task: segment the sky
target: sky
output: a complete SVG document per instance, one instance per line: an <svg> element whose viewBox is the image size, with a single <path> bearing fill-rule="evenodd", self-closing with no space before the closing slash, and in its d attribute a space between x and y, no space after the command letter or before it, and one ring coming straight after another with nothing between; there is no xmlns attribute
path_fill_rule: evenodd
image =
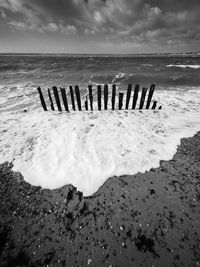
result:
<svg viewBox="0 0 200 267"><path fill-rule="evenodd" d="M110 54L111 53L129 54L146 53L181 52L200 51L200 0L0 0L0 53L85 53L89 54L96 53Z"/></svg>

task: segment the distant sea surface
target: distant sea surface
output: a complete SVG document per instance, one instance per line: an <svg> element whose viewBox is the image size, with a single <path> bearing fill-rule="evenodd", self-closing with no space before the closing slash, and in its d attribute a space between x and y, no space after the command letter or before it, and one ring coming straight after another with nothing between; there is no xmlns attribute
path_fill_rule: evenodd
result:
<svg viewBox="0 0 200 267"><path fill-rule="evenodd" d="M78 55L0 55L0 87L14 86L26 86L35 87L39 85L49 87L56 85L59 86L65 86L77 84L84 87L88 84L116 83L122 86L130 83L134 84L138 83L144 86L148 86L152 83L156 84L158 89L165 87L191 87L200 85L200 55L188 56L141 56L106 56L92 55L90 56Z"/></svg>

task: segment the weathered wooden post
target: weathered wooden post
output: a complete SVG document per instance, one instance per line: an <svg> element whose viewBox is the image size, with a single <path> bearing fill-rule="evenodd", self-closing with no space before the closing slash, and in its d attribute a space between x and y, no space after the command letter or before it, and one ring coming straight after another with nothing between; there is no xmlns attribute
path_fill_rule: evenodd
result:
<svg viewBox="0 0 200 267"><path fill-rule="evenodd" d="M40 87L37 88L40 98L41 104L45 112L46 110L47 112L47 109L45 101Z"/></svg>
<svg viewBox="0 0 200 267"><path fill-rule="evenodd" d="M139 85L137 83L134 90L133 100L132 105L132 109L135 109L136 107L138 96L139 89Z"/></svg>
<svg viewBox="0 0 200 267"><path fill-rule="evenodd" d="M106 83L104 86L104 109L107 110L108 98L108 86Z"/></svg>
<svg viewBox="0 0 200 267"><path fill-rule="evenodd" d="M155 89L155 85L153 83L150 88L147 100L146 109L149 109L152 97Z"/></svg>
<svg viewBox="0 0 200 267"><path fill-rule="evenodd" d="M48 94L51 105L51 110L55 111L53 110L55 110L53 102L50 91L49 87L48 89Z"/></svg>
<svg viewBox="0 0 200 267"><path fill-rule="evenodd" d="M83 110L81 108L81 100L80 95L79 86L75 86L75 91L77 102L78 107L79 111Z"/></svg>
<svg viewBox="0 0 200 267"><path fill-rule="evenodd" d="M128 110L130 98L131 96L132 85L130 84L129 83L127 90L126 100L126 104L125 109Z"/></svg>
<svg viewBox="0 0 200 267"><path fill-rule="evenodd" d="M143 108L146 95L147 91L147 88L143 88L140 101L139 109L142 109Z"/></svg>
<svg viewBox="0 0 200 267"><path fill-rule="evenodd" d="M66 111L69 112L68 103L66 93L65 88L62 87L60 88L63 101L64 106Z"/></svg>
<svg viewBox="0 0 200 267"><path fill-rule="evenodd" d="M152 109L154 110L155 109L157 105L157 101L154 101L153 104Z"/></svg>
<svg viewBox="0 0 200 267"><path fill-rule="evenodd" d="M112 106L112 110L116 109L115 108L115 102L116 90L116 86L114 83L112 86L112 100L111 98Z"/></svg>
<svg viewBox="0 0 200 267"><path fill-rule="evenodd" d="M93 110L93 98L92 89L92 85L88 85L89 94L90 108L92 112Z"/></svg>
<svg viewBox="0 0 200 267"><path fill-rule="evenodd" d="M85 106L85 110L88 111L88 97L86 95Z"/></svg>
<svg viewBox="0 0 200 267"><path fill-rule="evenodd" d="M119 93L119 110L121 110L123 105L123 96L124 94L120 92Z"/></svg>
<svg viewBox="0 0 200 267"><path fill-rule="evenodd" d="M98 110L101 110L101 85L98 85L97 87L97 91L98 105Z"/></svg>
<svg viewBox="0 0 200 267"><path fill-rule="evenodd" d="M72 109L75 111L76 110L75 107L74 95L72 86L69 86L70 90L71 99Z"/></svg>
<svg viewBox="0 0 200 267"><path fill-rule="evenodd" d="M58 91L56 86L53 86L53 90L56 102L58 109L58 111L62 111L61 105L59 97Z"/></svg>

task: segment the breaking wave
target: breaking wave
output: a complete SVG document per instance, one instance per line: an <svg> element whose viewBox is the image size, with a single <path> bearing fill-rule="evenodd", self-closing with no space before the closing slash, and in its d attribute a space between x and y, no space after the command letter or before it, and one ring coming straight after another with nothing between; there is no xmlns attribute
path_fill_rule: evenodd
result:
<svg viewBox="0 0 200 267"><path fill-rule="evenodd" d="M171 64L167 65L167 67L171 67L184 68L199 69L200 67L200 65L188 65L174 64Z"/></svg>

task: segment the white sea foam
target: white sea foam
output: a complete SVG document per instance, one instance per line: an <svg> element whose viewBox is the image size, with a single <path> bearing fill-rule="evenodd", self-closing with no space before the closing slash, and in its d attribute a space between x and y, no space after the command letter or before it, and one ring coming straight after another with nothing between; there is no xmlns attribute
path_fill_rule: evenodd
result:
<svg viewBox="0 0 200 267"><path fill-rule="evenodd" d="M186 65L176 64L171 64L167 65L167 67L171 67L186 68L199 69L200 67L200 65L194 65L190 64Z"/></svg>
<svg viewBox="0 0 200 267"><path fill-rule="evenodd" d="M127 77L131 76L130 75L125 73L119 73L117 74L116 74L112 81L112 83L118 83L123 81L127 79Z"/></svg>
<svg viewBox="0 0 200 267"><path fill-rule="evenodd" d="M0 135L0 163L7 161L14 163L13 170L21 172L27 182L33 185L38 185L44 188L54 189L69 184L76 186L86 196L94 194L103 183L110 177L114 175L131 174L147 171L151 168L159 166L159 160L169 160L175 152L181 138L191 136L200 129L200 89L186 91L157 91L153 97L163 106L163 110L123 111L117 111L72 112L68 114L55 112L42 112L39 102L38 97L32 98L34 108L30 108L28 113L19 112L12 113L5 111L1 112Z"/></svg>

